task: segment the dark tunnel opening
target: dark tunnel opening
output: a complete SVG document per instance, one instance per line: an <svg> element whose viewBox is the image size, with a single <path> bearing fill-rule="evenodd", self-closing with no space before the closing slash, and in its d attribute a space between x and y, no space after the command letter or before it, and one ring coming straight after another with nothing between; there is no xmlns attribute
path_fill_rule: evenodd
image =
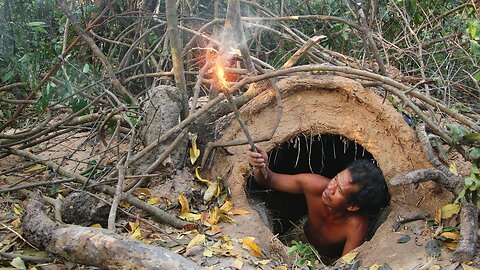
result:
<svg viewBox="0 0 480 270"><path fill-rule="evenodd" d="M324 134L312 136L301 134L285 142L281 145L269 152L269 167L273 172L290 174L309 173L319 174L329 178L333 178L338 173L347 168L350 163L357 159L365 159L375 161L372 155L360 145L339 135L328 134ZM252 207L257 211L265 224L271 229L274 234L278 234L278 238L288 246L292 244L288 241L292 240L284 236L292 231L307 215L307 205L304 195L286 193L266 188L256 183L251 176L247 182L247 189ZM369 239L379 225L379 217L381 213L371 217Z"/></svg>

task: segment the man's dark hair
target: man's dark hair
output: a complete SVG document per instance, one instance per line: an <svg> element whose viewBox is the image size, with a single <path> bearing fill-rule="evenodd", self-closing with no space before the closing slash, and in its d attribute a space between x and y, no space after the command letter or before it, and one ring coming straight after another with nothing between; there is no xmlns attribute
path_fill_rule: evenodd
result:
<svg viewBox="0 0 480 270"><path fill-rule="evenodd" d="M351 163L348 167L348 169L352 178L352 184L360 184L361 188L355 193L350 196L349 202L370 213L374 213L382 208L386 207L390 200L390 196L386 182L382 173L380 170L372 161L364 159L359 159Z"/></svg>

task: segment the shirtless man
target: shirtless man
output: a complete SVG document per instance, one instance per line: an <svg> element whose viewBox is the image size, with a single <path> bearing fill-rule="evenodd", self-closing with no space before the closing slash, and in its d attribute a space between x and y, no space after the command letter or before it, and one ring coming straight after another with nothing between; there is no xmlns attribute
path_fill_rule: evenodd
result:
<svg viewBox="0 0 480 270"><path fill-rule="evenodd" d="M307 173L293 175L281 174L273 172L267 167L268 161L268 156L264 149L257 147L258 153L247 151L251 165L255 167L254 178L258 183L279 191L291 193L305 194L308 207L308 218L304 228L304 232L307 239L322 255L330 257L338 257L349 252L363 243L366 239L369 227L368 214L374 213L388 204L390 197L384 178L380 170L371 162L367 160L356 160L346 169L337 174L332 180L320 175ZM266 180L259 168L266 167L268 176Z"/></svg>

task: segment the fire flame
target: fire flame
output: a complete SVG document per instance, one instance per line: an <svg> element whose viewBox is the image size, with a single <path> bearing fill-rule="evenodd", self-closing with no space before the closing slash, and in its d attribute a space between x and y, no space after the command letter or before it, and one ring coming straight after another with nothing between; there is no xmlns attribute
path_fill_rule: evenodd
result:
<svg viewBox="0 0 480 270"><path fill-rule="evenodd" d="M220 88L225 90L229 88L229 85L226 79L226 78L223 66L219 63L217 62L215 66L216 75L218 82L218 84Z"/></svg>

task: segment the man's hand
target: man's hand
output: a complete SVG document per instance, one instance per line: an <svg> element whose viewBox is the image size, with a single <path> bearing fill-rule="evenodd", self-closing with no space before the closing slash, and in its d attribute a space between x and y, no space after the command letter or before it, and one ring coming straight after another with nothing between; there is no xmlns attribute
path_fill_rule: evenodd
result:
<svg viewBox="0 0 480 270"><path fill-rule="evenodd" d="M257 168L264 168L268 166L268 156L266 151L258 146L259 145L255 145L256 148L258 152L253 152L250 145L248 151L247 149L247 154L249 158L249 163L253 166Z"/></svg>

